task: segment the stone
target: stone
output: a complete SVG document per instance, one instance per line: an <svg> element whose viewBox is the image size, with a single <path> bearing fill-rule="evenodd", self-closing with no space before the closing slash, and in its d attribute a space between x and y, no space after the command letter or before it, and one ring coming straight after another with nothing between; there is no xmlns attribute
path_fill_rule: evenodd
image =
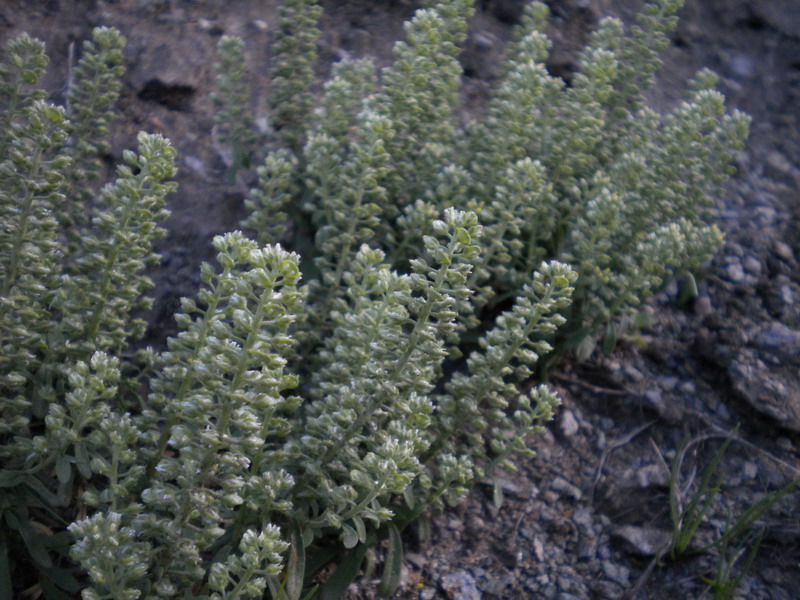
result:
<svg viewBox="0 0 800 600"><path fill-rule="evenodd" d="M593 519L591 513L584 507L578 507L574 512L572 516L572 520L581 527L588 533L592 533Z"/></svg>
<svg viewBox="0 0 800 600"><path fill-rule="evenodd" d="M654 464L646 465L636 471L636 478L637 482L641 488L656 487L667 487L669 479L669 474L663 466L655 462Z"/></svg>
<svg viewBox="0 0 800 600"><path fill-rule="evenodd" d="M743 474L745 478L750 480L754 479L758 474L758 467L755 462L750 461L746 461L743 466Z"/></svg>
<svg viewBox="0 0 800 600"><path fill-rule="evenodd" d="M643 556L653 556L659 553L669 544L670 536L669 532L660 529L649 527L643 527L631 525L626 525L617 528L611 532L613 536L625 542L627 549L631 552Z"/></svg>
<svg viewBox="0 0 800 600"><path fill-rule="evenodd" d="M630 570L624 566L613 563L609 561L604 561L602 565L604 574L611 580L623 586L628 586L630 575Z"/></svg>
<svg viewBox="0 0 800 600"><path fill-rule="evenodd" d="M580 426L571 410L563 410L559 422L559 428L565 437L571 437L577 433Z"/></svg>
<svg viewBox="0 0 800 600"><path fill-rule="evenodd" d="M744 348L730 363L727 369L734 391L757 411L777 421L781 426L800 433L800 382L795 365L790 368L768 367L753 348Z"/></svg>
<svg viewBox="0 0 800 600"><path fill-rule="evenodd" d="M732 262L726 267L725 271L727 275L728 279L734 283L739 283L743 282L746 276L743 268L740 262Z"/></svg>
<svg viewBox="0 0 800 600"><path fill-rule="evenodd" d="M434 600L437 594L437 589L429 587L425 587L420 591L419 596L420 600Z"/></svg>
<svg viewBox="0 0 800 600"><path fill-rule="evenodd" d="M579 501L583 495L582 491L576 486L559 476L560 477L555 477L551 485L552 489L564 495L570 496Z"/></svg>
<svg viewBox="0 0 800 600"><path fill-rule="evenodd" d="M800 356L800 332L789 328L781 322L775 321L762 329L754 338L754 345L780 357L786 360L797 360Z"/></svg>
<svg viewBox="0 0 800 600"><path fill-rule="evenodd" d="M785 174L790 174L794 169L793 165L786 156L777 150L773 150L767 154L766 161L768 165L780 173Z"/></svg>
<svg viewBox="0 0 800 600"><path fill-rule="evenodd" d="M440 587L447 593L447 597L460 600L481 600L481 595L471 574L464 570L459 570L442 576L439 581Z"/></svg>
<svg viewBox="0 0 800 600"><path fill-rule="evenodd" d="M709 296L703 295L695 299L693 307L695 314L702 317L710 314L714 312L714 308Z"/></svg>
<svg viewBox="0 0 800 600"><path fill-rule="evenodd" d="M536 536L533 540L533 544L534 554L539 562L542 563L545 561L546 557L545 552L544 545L540 537Z"/></svg>
<svg viewBox="0 0 800 600"><path fill-rule="evenodd" d="M781 302L786 306L790 306L794 304L796 300L796 297L793 289L791 285L784 285L780 287L779 294Z"/></svg>
<svg viewBox="0 0 800 600"><path fill-rule="evenodd" d="M791 261L794 257L793 254L793 250L791 246L780 240L776 240L774 243L774 249L776 254L781 258L787 261Z"/></svg>
<svg viewBox="0 0 800 600"><path fill-rule="evenodd" d="M729 68L733 76L742 79L750 79L755 73L755 62L751 56L743 54L736 54L731 60L729 64Z"/></svg>
<svg viewBox="0 0 800 600"><path fill-rule="evenodd" d="M631 380L635 382L640 382L644 379L644 375L638 370L634 366L626 365L622 370L625 375Z"/></svg>
<svg viewBox="0 0 800 600"><path fill-rule="evenodd" d="M745 271L755 276L759 276L762 271L762 263L756 258L752 256L746 256L743 264Z"/></svg>

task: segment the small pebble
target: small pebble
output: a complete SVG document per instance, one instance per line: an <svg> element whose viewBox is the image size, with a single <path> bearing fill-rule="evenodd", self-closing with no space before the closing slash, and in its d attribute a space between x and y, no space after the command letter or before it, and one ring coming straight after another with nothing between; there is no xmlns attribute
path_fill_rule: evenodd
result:
<svg viewBox="0 0 800 600"><path fill-rule="evenodd" d="M616 425L613 419L609 417L601 417L599 421L599 425L602 430L606 432L611 431Z"/></svg>
<svg viewBox="0 0 800 600"><path fill-rule="evenodd" d="M588 531L591 531L593 522L592 516L590 512L584 507L578 507L574 512L572 516L572 520L578 525L582 527Z"/></svg>
<svg viewBox="0 0 800 600"><path fill-rule="evenodd" d="M458 531L462 529L463 529L463 523L461 520L457 519L450 519L447 524L450 529Z"/></svg>
<svg viewBox="0 0 800 600"><path fill-rule="evenodd" d="M596 447L600 450L605 450L607 446L607 439L604 431L599 431L596 438L595 443Z"/></svg>
<svg viewBox="0 0 800 600"><path fill-rule="evenodd" d="M638 469L636 473L636 478L640 488L645 488L657 486L661 486L666 487L669 480L669 475L664 468L659 464L650 464Z"/></svg>
<svg viewBox="0 0 800 600"><path fill-rule="evenodd" d="M474 36L473 40L476 46L481 49L486 50L493 48L495 44L494 40L490 34L483 33L479 33Z"/></svg>
<svg viewBox="0 0 800 600"><path fill-rule="evenodd" d="M793 290L790 285L785 285L780 287L780 298L784 305L791 306L795 301L795 295Z"/></svg>
<svg viewBox="0 0 800 600"><path fill-rule="evenodd" d="M533 541L534 554L540 563L544 562L546 557L544 547L544 545L542 541L539 537L535 537Z"/></svg>
<svg viewBox="0 0 800 600"><path fill-rule="evenodd" d="M583 494L579 488L561 477L556 477L551 484L552 489L565 495L571 496L576 500L580 500Z"/></svg>
<svg viewBox="0 0 800 600"><path fill-rule="evenodd" d="M793 260L793 251L792 247L785 243L781 241L774 241L774 247L775 253L781 258L787 261Z"/></svg>
<svg viewBox="0 0 800 600"><path fill-rule="evenodd" d="M661 390L657 388L653 388L648 390L644 392L643 396L646 401L660 414L664 413L666 409L663 398Z"/></svg>
<svg viewBox="0 0 800 600"><path fill-rule="evenodd" d="M714 309L710 299L708 296L699 296L694 302L694 312L699 316L705 316L710 314L714 312Z"/></svg>
<svg viewBox="0 0 800 600"><path fill-rule="evenodd" d="M750 79L755 73L756 67L755 62L751 56L739 54L734 56L730 62L729 67L732 74L736 77L743 79Z"/></svg>
<svg viewBox="0 0 800 600"><path fill-rule="evenodd" d="M435 588L425 587L420 592L419 596L420 600L432 600L436 597L437 591Z"/></svg>
<svg viewBox="0 0 800 600"><path fill-rule="evenodd" d="M628 549L642 556L652 556L656 554L669 543L670 534L666 531L648 527L640 527L632 525L626 525L616 529L612 534L628 543Z"/></svg>
<svg viewBox="0 0 800 600"><path fill-rule="evenodd" d="M561 431L565 437L571 437L577 433L579 429L579 425L572 412L568 410L564 410L561 414L559 425Z"/></svg>
<svg viewBox="0 0 800 600"><path fill-rule="evenodd" d="M623 586L627 586L629 582L630 573L629 569L621 565L615 564L609 561L603 561L603 570L606 576L613 581Z"/></svg>
<svg viewBox="0 0 800 600"><path fill-rule="evenodd" d="M598 547L597 554L598 558L605 560L609 559L611 555L611 550L609 544L603 544Z"/></svg>
<svg viewBox="0 0 800 600"><path fill-rule="evenodd" d="M442 576L439 583L442 588L452 598L457 598L460 600L481 600L481 595L477 588L474 578L467 572L463 570L458 571Z"/></svg>
<svg viewBox="0 0 800 600"><path fill-rule="evenodd" d="M744 269L749 273L756 276L760 275L762 270L762 265L759 260L752 256L747 256L744 260Z"/></svg>
<svg viewBox="0 0 800 600"><path fill-rule="evenodd" d="M638 370L630 365L626 365L623 369L623 371L627 377L635 382L639 382L644 379L644 375Z"/></svg>
<svg viewBox="0 0 800 600"><path fill-rule="evenodd" d="M793 170L793 165L787 158L785 155L775 150L776 151L769 152L766 158L766 161L768 165L777 171L784 174L790 174Z"/></svg>
<svg viewBox="0 0 800 600"><path fill-rule="evenodd" d="M726 273L729 280L735 283L741 283L745 278L745 273L740 263L735 262L729 264L726 268Z"/></svg>
<svg viewBox="0 0 800 600"><path fill-rule="evenodd" d="M715 410L716 415L723 421L726 422L730 421L731 417L730 413L728 409L724 403L720 402Z"/></svg>
<svg viewBox="0 0 800 600"><path fill-rule="evenodd" d="M666 390L670 391L675 389L679 383L679 379L674 376L666 376L661 381L662 387Z"/></svg>

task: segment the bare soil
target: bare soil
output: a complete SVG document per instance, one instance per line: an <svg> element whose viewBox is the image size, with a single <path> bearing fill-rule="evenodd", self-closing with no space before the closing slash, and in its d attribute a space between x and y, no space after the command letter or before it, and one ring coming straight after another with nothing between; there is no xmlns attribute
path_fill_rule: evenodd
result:
<svg viewBox="0 0 800 600"><path fill-rule="evenodd" d="M800 8L797 0L687 0L651 103L665 111L680 98L685 81L704 65L719 73L728 103L753 115L752 135L716 217L728 238L694 300L681 305L677 285L663 291L651 302L655 325L622 342L614 352L582 364L565 363L551 378L565 404L547 433L531 441L540 456L500 481L504 502L498 503L492 482L481 483L458 507L410 533L400 598L668 599L713 597L708 584L720 567L708 553L677 561L654 561L654 551L670 530L668 492L669 468L682 439L690 444L680 477L683 500L690 498L704 469L724 437L734 438L720 466L721 492L697 539L713 539L763 494L800 475L800 235L797 191L800 175ZM47 43L52 62L45 83L54 101L62 101L74 49L99 25L116 26L127 38L127 72L108 162L110 170L141 129L168 135L180 153L179 190L170 199L169 235L158 245L164 259L153 273L157 295L147 342L159 346L176 330L172 319L180 297L193 294L198 285L198 264L209 259L212 236L237 228L250 180L225 185L223 154L212 133L211 71L216 43L223 34L238 34L247 41L260 113L266 116L267 68L278 0L0 0L0 44L26 30ZM391 61L391 46L418 5L411 0L324 0L319 77L323 82L333 62L345 56L372 56L380 66ZM736 597L778 600L800 599L800 494L793 493L755 524L765 534L752 568L743 576ZM465 119L479 111L497 78L504 45L521 13L522 0L481 0L463 56ZM555 44L548 68L563 77L574 71L576 54L603 15L617 15L630 23L642 0L551 0L551 36ZM376 583L369 572L349 597L374 598Z"/></svg>

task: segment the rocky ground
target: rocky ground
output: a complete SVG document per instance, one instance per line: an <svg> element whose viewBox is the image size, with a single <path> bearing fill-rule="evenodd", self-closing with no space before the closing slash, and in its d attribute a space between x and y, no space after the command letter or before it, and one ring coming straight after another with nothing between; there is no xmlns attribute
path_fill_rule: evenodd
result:
<svg viewBox="0 0 800 600"><path fill-rule="evenodd" d="M668 489L670 468L682 439L690 440L679 477L680 497L686 503L723 438L733 439L719 467L721 491L697 538L710 540L765 494L800 476L800 234L797 189L800 178L800 15L796 0L688 0L651 102L663 110L679 99L682 83L703 65L718 71L729 104L753 115L752 135L717 215L728 239L693 302L679 306L676 285L657 295L652 305L655 325L621 344L614 353L579 365L566 363L551 378L566 402L554 424L533 443L540 456L500 482L504 501L498 506L491 482L479 485L461 505L409 538L400 599L454 598L640 599L713 598L707 582L720 567L709 554L678 561L653 560L671 530ZM173 140L180 155L179 191L171 199L170 235L159 245L165 259L153 274L159 290L148 341L159 344L175 330L171 318L180 297L192 294L197 285L197 265L209 256L210 237L238 226L247 185L224 186L225 165L212 133L211 70L216 42L222 34L240 34L248 42L257 91L266 88L265 64L277 0L1 0L0 43L25 30L47 42L52 61L46 84L55 100L62 99L73 43L84 41L94 25L116 25L127 38L125 86L109 165L118 160L139 129L163 133ZM416 6L412 0L325 0L320 79L341 56L373 55L380 65L390 61L390 47ZM752 568L743 576L737 595L747 599L788 600L800 597L800 494L792 493L755 524L765 534ZM498 74L499 56L524 2L516 0L482 0L463 57L466 86L465 115L478 110ZM552 0L552 73L567 74L574 68L574 56L600 17L611 14L630 20L642 0ZM373 598L375 586L368 576L350 595L354 598Z"/></svg>

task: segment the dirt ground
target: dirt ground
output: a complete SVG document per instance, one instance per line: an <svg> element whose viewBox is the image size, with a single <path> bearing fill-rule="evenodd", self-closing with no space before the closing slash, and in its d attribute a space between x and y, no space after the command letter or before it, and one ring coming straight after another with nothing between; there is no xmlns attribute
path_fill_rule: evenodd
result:
<svg viewBox="0 0 800 600"><path fill-rule="evenodd" d="M718 72L730 107L746 110L753 118L750 138L716 218L728 237L693 303L679 306L677 286L669 287L652 300L655 325L619 345L615 352L580 365L565 363L551 378L565 404L546 434L532 441L540 456L501 481L505 501L497 507L490 482L480 484L458 508L435 519L409 539L400 598L668 599L713 597L708 584L720 567L708 554L676 562L653 562L654 550L670 530L668 491L669 466L683 438L690 440L679 482L687 499L724 437L734 438L719 468L723 488L697 539L710 539L765 494L800 476L800 212L797 192L800 175L800 0L686 0L651 104L666 110L679 99L684 81L704 65ZM125 79L109 165L116 163L141 129L166 134L179 151L179 191L170 197L169 235L159 245L163 262L153 273L157 296L147 342L158 345L175 332L172 316L181 296L191 295L198 286L198 264L210 257L210 238L238 226L249 181L224 185L225 163L212 131L211 68L219 36L233 33L246 39L260 108L265 114L269 44L276 19L276 0L0 0L0 44L24 31L46 41L52 61L45 83L54 101L62 101L73 45L86 39L95 25L113 25L128 38ZM417 6L412 0L323 0L320 82L333 62L345 56L373 56L379 65L389 64L391 46ZM741 578L737 598L791 600L800 597L800 493L792 493L755 524L765 534L752 568ZM518 0L481 0L463 56L465 118L479 110L498 75L503 48L525 2ZM552 73L569 75L577 52L602 16L617 15L630 22L642 0L551 0ZM351 598L374 598L375 582L368 576L349 593Z"/></svg>

